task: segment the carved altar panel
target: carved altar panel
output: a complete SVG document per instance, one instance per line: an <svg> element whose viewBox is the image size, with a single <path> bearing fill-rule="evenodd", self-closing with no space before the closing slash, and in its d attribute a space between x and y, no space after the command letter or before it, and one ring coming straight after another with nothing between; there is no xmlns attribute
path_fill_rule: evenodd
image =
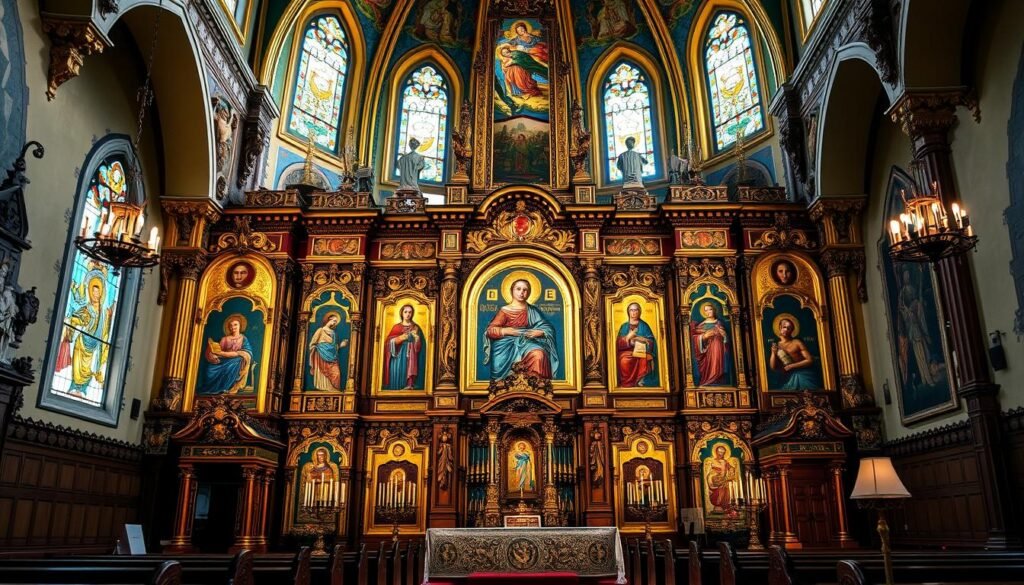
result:
<svg viewBox="0 0 1024 585"><path fill-rule="evenodd" d="M421 444L416 433L394 433L388 430L381 430L375 444L368 445L366 459L368 475L364 496L363 533L367 535L391 534L396 525L404 534L423 534L426 528L427 488L426 476L429 457L429 447L425 442Z"/></svg>
<svg viewBox="0 0 1024 585"><path fill-rule="evenodd" d="M675 457L672 442L661 437L661 427L656 426L642 430L625 427L622 431L622 440L612 444L614 467L614 486L616 502L616 524L623 533L644 533L646 519L643 514L644 499L652 496L655 501L663 501L663 511L649 518L652 531L675 532L677 523L676 517L678 505L675 487ZM643 487L653 483L653 488Z"/></svg>

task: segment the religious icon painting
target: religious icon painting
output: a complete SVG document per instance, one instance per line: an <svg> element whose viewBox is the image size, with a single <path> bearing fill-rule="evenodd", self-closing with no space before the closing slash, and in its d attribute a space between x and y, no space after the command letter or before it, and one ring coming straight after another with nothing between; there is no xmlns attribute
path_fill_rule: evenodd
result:
<svg viewBox="0 0 1024 585"><path fill-rule="evenodd" d="M577 292L569 286L567 276L548 264L518 256L483 268L472 277L462 311L468 318L463 337L468 351L465 355L477 357L464 360L468 390L486 391L492 381L503 380L515 374L550 382L555 389L578 390L578 369L576 349Z"/></svg>
<svg viewBox="0 0 1024 585"><path fill-rule="evenodd" d="M959 400L952 386L950 356L934 268L930 265L907 262L896 263L891 258L889 251L890 237L886 232L879 240L879 255L886 305L889 339L892 350L895 379L902 423L907 425L959 408ZM912 178L899 168L893 167L890 177L886 202L886 218L904 211L902 192L913 192Z"/></svg>
<svg viewBox="0 0 1024 585"><path fill-rule="evenodd" d="M256 412L263 412L267 381L273 374L270 358L270 329L266 326L273 300L274 276L266 260L250 256L222 256L211 263L201 279L197 304L201 309L202 316L193 329L193 339L186 384L185 411L190 410L194 400L222 395L231 395L240 399Z"/></svg>
<svg viewBox="0 0 1024 585"><path fill-rule="evenodd" d="M779 295L773 299L772 304L764 308L761 319L762 348L767 366L767 390L798 391L824 389L821 349L818 336L817 320L813 312L802 304L798 298L790 295Z"/></svg>
<svg viewBox="0 0 1024 585"><path fill-rule="evenodd" d="M310 317L304 349L305 367L303 386L304 390L323 391L342 391L347 387L349 380L352 302L343 291L336 289L322 291L310 304Z"/></svg>
<svg viewBox="0 0 1024 585"><path fill-rule="evenodd" d="M255 395L266 366L262 362L262 349L264 342L264 314L254 308L252 300L245 297L233 297L226 300L220 308L209 313L203 330L202 353L196 387L196 396L229 395Z"/></svg>
<svg viewBox="0 0 1024 585"><path fill-rule="evenodd" d="M688 302L690 308L688 334L690 365L694 387L730 387L736 385L735 360L734 349L735 345L727 295L716 283L700 283L690 291Z"/></svg>
<svg viewBox="0 0 1024 585"><path fill-rule="evenodd" d="M667 373L668 363L663 325L664 321L663 300L636 292L627 291L619 296L606 298L606 313L609 319L609 354L611 363L609 381L611 390L646 390L659 391L668 390Z"/></svg>
<svg viewBox="0 0 1024 585"><path fill-rule="evenodd" d="M746 500L748 496L746 492L750 487L746 481L748 472L747 465L751 455L739 439L731 434L722 432L705 436L695 445L693 457L699 464L700 474L699 483L706 522L712 527L724 529L731 523L739 523L745 521L745 512L740 503L741 498Z"/></svg>
<svg viewBox="0 0 1024 585"><path fill-rule="evenodd" d="M347 482L341 477L340 469L347 466L345 452L332 443L325 441L318 441L310 444L306 452L299 454L297 461L299 481L296 486L295 501L296 523L320 523L321 519L306 511L311 508L329 505L337 506L348 503L349 499Z"/></svg>
<svg viewBox="0 0 1024 585"><path fill-rule="evenodd" d="M617 524L626 533L639 533L644 531L645 524L649 521L654 530L674 530L676 525L674 458L672 443L660 438L660 428L650 432L631 432L625 435L621 442L613 443L612 448L616 472L616 498L619 504L616 508Z"/></svg>
<svg viewBox="0 0 1024 585"><path fill-rule="evenodd" d="M505 492L510 497L535 497L539 493L538 476L537 472L538 460L536 449L531 441L521 437L514 437L508 443L507 448L505 476Z"/></svg>
<svg viewBox="0 0 1024 585"><path fill-rule="evenodd" d="M433 380L433 357L436 351L434 344L434 319L433 302L421 296L408 295L392 298L386 301L377 300L378 341L374 356L373 388L375 394L387 394L405 392L420 393L431 392Z"/></svg>

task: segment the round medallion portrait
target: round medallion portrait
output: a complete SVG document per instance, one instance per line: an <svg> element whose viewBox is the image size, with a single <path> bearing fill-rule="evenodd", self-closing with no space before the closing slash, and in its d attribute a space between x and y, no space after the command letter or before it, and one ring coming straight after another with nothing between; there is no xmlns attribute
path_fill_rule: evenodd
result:
<svg viewBox="0 0 1024 585"><path fill-rule="evenodd" d="M241 261L235 263L230 266L226 273L226 281L229 286L236 289L242 289L248 287L253 281L256 275L256 271L252 264L246 261Z"/></svg>
<svg viewBox="0 0 1024 585"><path fill-rule="evenodd" d="M778 285L787 286L794 284L797 279L797 270L795 266L790 260L782 259L773 263L771 267L771 277Z"/></svg>

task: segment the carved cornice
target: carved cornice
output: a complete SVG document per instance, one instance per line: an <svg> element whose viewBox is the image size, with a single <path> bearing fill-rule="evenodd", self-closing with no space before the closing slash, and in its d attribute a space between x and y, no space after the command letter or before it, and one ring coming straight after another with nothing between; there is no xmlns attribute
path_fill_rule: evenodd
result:
<svg viewBox="0 0 1024 585"><path fill-rule="evenodd" d="M731 417L725 417L721 415L716 415L712 417L690 420L686 422L687 436L691 445L708 434L715 432L725 432L733 434L744 439L749 440L753 426L749 420L737 420Z"/></svg>
<svg viewBox="0 0 1024 585"><path fill-rule="evenodd" d="M57 448L90 456L96 456L133 463L141 461L143 450L142 446L133 444L70 428L27 418L15 417L8 426L7 435L9 439L38 444L44 447Z"/></svg>
<svg viewBox="0 0 1024 585"><path fill-rule="evenodd" d="M435 297L439 281L437 270L415 270L407 269L399 272L380 270L375 271L373 277L374 295L379 298L385 297L397 292L414 291L422 292L428 297Z"/></svg>
<svg viewBox="0 0 1024 585"><path fill-rule="evenodd" d="M756 249L772 249L785 250L795 248L811 249L815 247L815 243L807 237L805 231L791 227L791 217L786 213L776 213L773 227L762 233L759 238L752 246Z"/></svg>
<svg viewBox="0 0 1024 585"><path fill-rule="evenodd" d="M432 422L428 420L422 421L406 421L399 423L387 421L377 421L367 422L364 428L365 437L368 445L379 445L392 436L412 441L416 445L428 445L432 439L433 427Z"/></svg>
<svg viewBox="0 0 1024 585"><path fill-rule="evenodd" d="M842 423L834 414L826 397L813 394L806 390L797 398L787 401L782 412L775 414L761 425L758 433L754 440L754 444L763 445L772 441L787 439L793 439L815 441L831 439L843 439L853 436L853 432Z"/></svg>
<svg viewBox="0 0 1024 585"><path fill-rule="evenodd" d="M299 207L298 192L294 190L268 190L263 189L254 191L246 192L245 207L270 208L279 208L284 207L295 208Z"/></svg>
<svg viewBox="0 0 1024 585"><path fill-rule="evenodd" d="M865 198L819 198L810 208L809 215L812 220L819 224L819 229L824 236L823 245L846 244L860 240L855 231L860 221L865 204Z"/></svg>
<svg viewBox="0 0 1024 585"><path fill-rule="evenodd" d="M945 135L956 121L956 109L962 106L972 110L976 122L980 122L980 113L976 97L964 88L952 88L954 89L931 91L906 91L887 112L893 122L898 124L908 136L915 140L929 134L940 133Z"/></svg>
<svg viewBox="0 0 1024 585"><path fill-rule="evenodd" d="M612 420L609 426L610 439L615 442L619 442L636 434L648 434L657 437L663 441L670 441L674 438L676 427L675 423L669 420L646 418L625 418Z"/></svg>
<svg viewBox="0 0 1024 585"><path fill-rule="evenodd" d="M634 265L625 270L617 270L607 265L601 265L602 283L604 291L608 293L627 288L635 287L661 294L665 288L665 280L660 266L642 269Z"/></svg>
<svg viewBox="0 0 1024 585"><path fill-rule="evenodd" d="M532 242L546 245L560 252L571 252L576 250L576 233L572 230L555 228L551 226L545 214L538 210L530 208L525 200L516 200L512 209L506 208L498 213L491 226L468 232L466 236L466 250L473 253L480 253L498 245L511 242L516 243Z"/></svg>
<svg viewBox="0 0 1024 585"><path fill-rule="evenodd" d="M47 94L48 101L55 99L57 89L65 82L79 75L85 57L102 51L112 45L99 30L92 21L63 19L43 12L42 17L43 32L49 36L51 42Z"/></svg>
<svg viewBox="0 0 1024 585"><path fill-rule="evenodd" d="M215 253L232 250L242 253L249 251L266 253L277 251L277 245L263 233L252 229L250 216L233 216L232 221L232 230L226 233L221 234L212 250Z"/></svg>
<svg viewBox="0 0 1024 585"><path fill-rule="evenodd" d="M974 441L969 419L960 422L946 425L897 439L886 443L885 448L892 456L907 456L931 452L937 449L970 445Z"/></svg>
<svg viewBox="0 0 1024 585"><path fill-rule="evenodd" d="M695 280L702 278L714 278L722 280L734 287L735 285L737 258L733 257L726 257L721 259L702 258L698 260L687 258L675 258L674 265L677 279L681 291L685 291Z"/></svg>
<svg viewBox="0 0 1024 585"><path fill-rule="evenodd" d="M245 443L260 443L272 448L280 448L284 446L277 431L269 427L262 421L251 416L240 401L224 396L217 396L212 399L200 402L188 424L171 437L176 441L188 443L217 444L238 442Z"/></svg>

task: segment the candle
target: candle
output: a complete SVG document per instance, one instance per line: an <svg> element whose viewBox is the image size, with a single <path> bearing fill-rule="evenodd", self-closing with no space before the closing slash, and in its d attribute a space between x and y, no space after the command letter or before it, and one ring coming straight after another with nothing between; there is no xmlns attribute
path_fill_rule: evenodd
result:
<svg viewBox="0 0 1024 585"><path fill-rule="evenodd" d="M416 496L417 484L413 483L411 484L412 490L412 495L410 499L412 501L410 502L414 507L417 503Z"/></svg>
<svg viewBox="0 0 1024 585"><path fill-rule="evenodd" d="M341 487L341 496L340 501L343 506L345 504L347 484L343 483L342 483L340 487Z"/></svg>

